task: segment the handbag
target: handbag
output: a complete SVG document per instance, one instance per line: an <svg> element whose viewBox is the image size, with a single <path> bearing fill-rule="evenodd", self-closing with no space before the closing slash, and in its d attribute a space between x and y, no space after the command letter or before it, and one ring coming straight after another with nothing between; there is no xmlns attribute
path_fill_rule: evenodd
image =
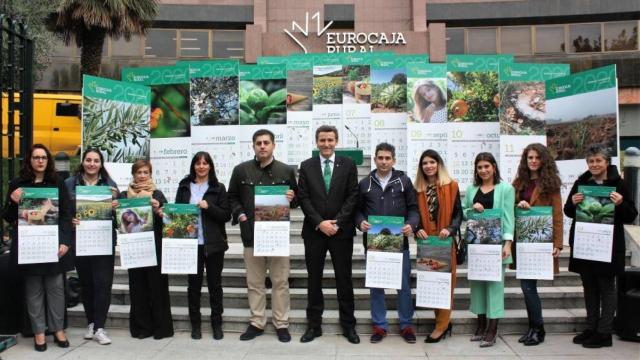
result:
<svg viewBox="0 0 640 360"><path fill-rule="evenodd" d="M454 238L456 254L456 261L457 265L461 265L466 261L467 253L467 245L466 241L461 235L460 229L458 229L458 233Z"/></svg>

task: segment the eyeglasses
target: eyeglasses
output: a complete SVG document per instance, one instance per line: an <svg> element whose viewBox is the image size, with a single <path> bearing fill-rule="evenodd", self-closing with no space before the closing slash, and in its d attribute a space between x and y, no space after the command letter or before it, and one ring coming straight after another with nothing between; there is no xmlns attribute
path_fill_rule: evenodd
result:
<svg viewBox="0 0 640 360"><path fill-rule="evenodd" d="M47 156L33 156L30 158L34 161L46 161L48 159Z"/></svg>

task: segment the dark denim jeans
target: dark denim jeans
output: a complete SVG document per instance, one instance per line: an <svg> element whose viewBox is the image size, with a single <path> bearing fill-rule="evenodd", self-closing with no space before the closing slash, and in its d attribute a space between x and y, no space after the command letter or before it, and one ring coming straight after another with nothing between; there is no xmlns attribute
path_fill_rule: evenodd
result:
<svg viewBox="0 0 640 360"><path fill-rule="evenodd" d="M529 279L521 279L521 288L523 292L530 327L539 328L543 326L543 322L542 309L541 303L539 295L537 291L537 280Z"/></svg>

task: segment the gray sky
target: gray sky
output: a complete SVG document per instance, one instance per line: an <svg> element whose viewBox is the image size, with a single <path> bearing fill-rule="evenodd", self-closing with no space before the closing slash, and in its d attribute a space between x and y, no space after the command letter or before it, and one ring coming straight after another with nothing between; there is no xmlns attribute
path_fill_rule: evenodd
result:
<svg viewBox="0 0 640 360"><path fill-rule="evenodd" d="M557 119L564 121L580 119L590 115L599 115L615 113L617 109L616 96L616 88L609 88L607 89L571 96L549 100L547 100L546 107L546 120Z"/></svg>

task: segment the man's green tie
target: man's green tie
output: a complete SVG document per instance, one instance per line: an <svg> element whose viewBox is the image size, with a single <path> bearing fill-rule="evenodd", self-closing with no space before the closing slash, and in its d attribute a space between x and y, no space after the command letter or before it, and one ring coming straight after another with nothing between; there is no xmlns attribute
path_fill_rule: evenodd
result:
<svg viewBox="0 0 640 360"><path fill-rule="evenodd" d="M326 191L328 194L332 175L331 162L328 158L324 161L325 167L324 165L323 175L325 186Z"/></svg>

